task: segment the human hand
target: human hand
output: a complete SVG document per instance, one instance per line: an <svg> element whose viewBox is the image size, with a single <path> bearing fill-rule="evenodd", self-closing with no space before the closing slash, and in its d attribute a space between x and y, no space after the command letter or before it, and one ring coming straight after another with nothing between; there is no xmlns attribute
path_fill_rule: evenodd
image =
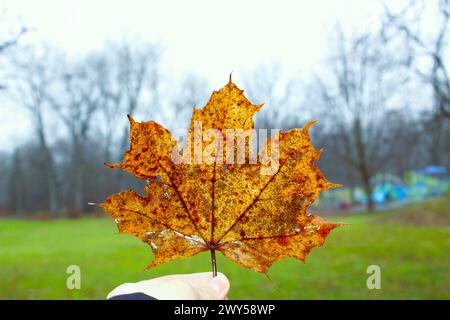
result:
<svg viewBox="0 0 450 320"><path fill-rule="evenodd" d="M134 293L142 293L160 300L222 300L226 299L230 286L228 279L222 273L218 273L213 279L211 272L200 273L173 275L165 276L133 283L126 283L119 286L108 294L107 299L122 295Z"/></svg>

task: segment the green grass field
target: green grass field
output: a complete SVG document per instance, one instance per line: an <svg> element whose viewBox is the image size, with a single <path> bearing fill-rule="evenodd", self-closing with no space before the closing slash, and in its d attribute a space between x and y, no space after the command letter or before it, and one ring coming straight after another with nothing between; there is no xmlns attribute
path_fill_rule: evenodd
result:
<svg viewBox="0 0 450 320"><path fill-rule="evenodd" d="M238 266L226 260L219 254L217 267L229 277L231 284L230 299L450 299L450 198L448 197L383 213L356 215L345 217L328 217L333 221L342 221L352 223L332 232L323 247L313 250L305 264L291 258L285 259L273 265L269 273L272 283L265 276ZM143 272L143 268L152 260L152 254L147 246L131 236L118 234L114 222L107 218L73 220L31 221L0 219L0 299L104 299L109 291L119 284L170 274L210 271L209 253L204 253L192 258L183 259ZM372 264L380 265L382 275L382 290L368 290L366 286L366 268ZM81 266L81 290L66 290L66 267L74 264Z"/></svg>

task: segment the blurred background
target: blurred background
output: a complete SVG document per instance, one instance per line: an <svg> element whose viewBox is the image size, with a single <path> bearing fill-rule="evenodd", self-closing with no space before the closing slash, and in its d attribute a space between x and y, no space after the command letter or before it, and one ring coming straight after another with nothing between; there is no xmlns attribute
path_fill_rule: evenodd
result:
<svg viewBox="0 0 450 320"><path fill-rule="evenodd" d="M132 188L140 189L143 183L124 173L107 169L102 162L119 162L129 145L127 113L139 121L155 120L174 132L187 127L193 107L203 107L211 92L223 86L232 72L233 80L253 103L266 103L256 118L255 127L287 129L304 126L309 120L320 119L312 130L313 145L324 152L318 164L329 180L345 187L323 193L311 210L332 220L352 222L352 226L333 232L324 248L313 252L306 266L290 259L277 263L270 274L279 291L264 277L219 259L219 267L235 284L229 298L450 298L450 94L450 0L437 0L253 1L102 1L2 0L0 6L0 218L0 298L102 298L116 285L169 273L207 271L209 257L201 256L172 263L144 273L140 272L151 259L151 252L138 240L127 236L115 237L115 224L88 203L102 202L109 194ZM369 291L365 285L366 267L378 263L388 279L382 290ZM65 268L71 264L79 264L87 276L81 290L68 290L65 286Z"/></svg>

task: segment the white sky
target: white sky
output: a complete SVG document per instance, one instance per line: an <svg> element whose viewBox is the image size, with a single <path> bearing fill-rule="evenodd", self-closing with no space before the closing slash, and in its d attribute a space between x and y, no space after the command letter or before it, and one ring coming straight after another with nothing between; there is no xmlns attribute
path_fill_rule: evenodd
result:
<svg viewBox="0 0 450 320"><path fill-rule="evenodd" d="M202 0L178 1L168 0L164 1L134 0L121 1L87 0L11 0L4 3L9 15L19 17L27 26L36 27L36 32L30 38L45 40L74 54L102 46L105 40L120 38L127 35L137 36L144 40L160 42L164 49L164 57L163 66L166 72L176 72L193 71L209 79L214 86L221 86L232 70L239 76L240 71L249 69L263 63L269 63L276 60L289 69L309 69L322 58L331 29L338 21L349 28L360 29L370 28L373 24L372 16L376 16L380 9L378 0L360 0L270 1L234 0L220 1Z"/></svg>
<svg viewBox="0 0 450 320"><path fill-rule="evenodd" d="M186 72L192 72L208 79L213 89L219 88L226 83L229 73L233 70L233 78L237 82L258 65L279 62L285 73L309 74L315 72L327 53L327 39L338 21L346 29L352 31L368 30L375 27L377 17L381 11L380 1L372 0L259 1L241 0L213 1L209 0L169 1L129 0L123 1L77 0L0 0L0 7L6 12L8 19L21 21L27 26L36 30L25 37L26 42L44 41L64 49L71 55L101 47L106 40L120 39L125 36L138 37L143 40L158 41L163 47L162 73L173 77ZM26 122L25 116L10 108L0 113L0 150L7 148L14 129L10 124L19 117Z"/></svg>

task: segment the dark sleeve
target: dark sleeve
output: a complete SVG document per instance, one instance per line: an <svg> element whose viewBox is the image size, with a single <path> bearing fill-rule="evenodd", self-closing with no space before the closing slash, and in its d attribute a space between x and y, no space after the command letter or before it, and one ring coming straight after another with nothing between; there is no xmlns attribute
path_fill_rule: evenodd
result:
<svg viewBox="0 0 450 320"><path fill-rule="evenodd" d="M157 300L157 299L153 297L140 292L135 292L137 293L134 293L119 295L112 297L109 299L107 300Z"/></svg>

